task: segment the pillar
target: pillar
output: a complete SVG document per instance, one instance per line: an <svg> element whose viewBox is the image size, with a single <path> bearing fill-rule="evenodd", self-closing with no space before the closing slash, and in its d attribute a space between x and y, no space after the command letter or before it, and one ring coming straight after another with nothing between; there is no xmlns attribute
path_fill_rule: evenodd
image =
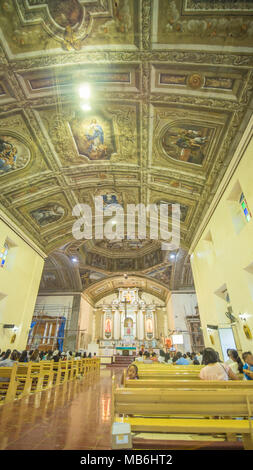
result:
<svg viewBox="0 0 253 470"><path fill-rule="evenodd" d="M75 351L77 348L77 340L78 336L79 320L80 305L81 299L81 295L73 295L73 300L71 316L68 322L68 326L65 335L63 348L66 352L68 350Z"/></svg>

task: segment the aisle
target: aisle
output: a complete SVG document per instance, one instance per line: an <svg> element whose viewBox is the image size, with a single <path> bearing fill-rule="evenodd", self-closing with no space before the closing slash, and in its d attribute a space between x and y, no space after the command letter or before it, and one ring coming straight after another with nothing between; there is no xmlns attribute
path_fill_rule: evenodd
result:
<svg viewBox="0 0 253 470"><path fill-rule="evenodd" d="M75 450L110 449L111 411L111 378L114 373L119 384L123 369L101 369L100 375L86 379L76 380L43 392L32 395L28 397L0 407L0 450Z"/></svg>

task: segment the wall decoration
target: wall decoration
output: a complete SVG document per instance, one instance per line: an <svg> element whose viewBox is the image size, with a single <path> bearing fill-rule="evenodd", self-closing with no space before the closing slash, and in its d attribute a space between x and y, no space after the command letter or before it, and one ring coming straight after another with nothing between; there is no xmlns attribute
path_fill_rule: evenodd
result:
<svg viewBox="0 0 253 470"><path fill-rule="evenodd" d="M107 314L105 317L105 338L111 338L112 332L112 322L111 317Z"/></svg>
<svg viewBox="0 0 253 470"><path fill-rule="evenodd" d="M8 135L0 135L0 176L7 173L24 168L30 160L30 152L28 148L20 141L15 137Z"/></svg>
<svg viewBox="0 0 253 470"><path fill-rule="evenodd" d="M102 118L93 117L88 119L81 116L77 116L70 123L71 130L78 150L79 154L87 157L91 160L100 160L109 159L114 149L111 125Z"/></svg>
<svg viewBox="0 0 253 470"><path fill-rule="evenodd" d="M201 88L203 86L204 82L204 77L197 73L195 73L191 75L187 78L187 84L190 88L197 89Z"/></svg>
<svg viewBox="0 0 253 470"><path fill-rule="evenodd" d="M204 127L187 124L182 124L177 127L173 126L166 130L162 138L162 145L167 155L174 159L185 162L197 164L198 165L202 165L205 157L205 152L207 143L210 142L210 130Z"/></svg>
<svg viewBox="0 0 253 470"><path fill-rule="evenodd" d="M244 333L246 337L246 338L251 340L252 338L252 334L250 329L248 325L246 324L244 324L243 327Z"/></svg>
<svg viewBox="0 0 253 470"><path fill-rule="evenodd" d="M209 337L210 340L212 345L216 344L215 343L213 335L210 334Z"/></svg>
<svg viewBox="0 0 253 470"><path fill-rule="evenodd" d="M57 221L62 218L65 213L65 212L64 208L56 203L54 204L49 204L46 206L37 209L30 212L30 214L36 221L40 226L44 226Z"/></svg>

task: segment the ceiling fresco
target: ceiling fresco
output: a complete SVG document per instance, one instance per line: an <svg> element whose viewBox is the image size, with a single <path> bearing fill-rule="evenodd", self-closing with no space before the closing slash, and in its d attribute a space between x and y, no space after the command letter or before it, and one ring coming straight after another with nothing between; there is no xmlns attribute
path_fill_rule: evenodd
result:
<svg viewBox="0 0 253 470"><path fill-rule="evenodd" d="M148 279L158 289L158 285L172 289L190 288L193 284L188 250L204 215L231 160L252 113L253 61L253 3L248 1L224 2L185 0L116 0L1 0L0 8L0 208L48 255L41 283L41 290L80 291L101 284L100 289L114 275L121 276L126 273ZM105 223L114 210L125 209L127 204L181 204L181 244L173 260L158 241L136 235L133 239L113 240L101 239L75 240L71 231L75 219L71 213L76 204L87 204L94 210L95 196L101 196ZM85 82L91 86L90 110L82 108L78 89Z"/></svg>

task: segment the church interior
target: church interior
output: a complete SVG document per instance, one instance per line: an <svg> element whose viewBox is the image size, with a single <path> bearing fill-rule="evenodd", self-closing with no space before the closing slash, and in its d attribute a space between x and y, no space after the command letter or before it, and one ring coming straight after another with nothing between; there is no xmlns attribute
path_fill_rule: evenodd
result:
<svg viewBox="0 0 253 470"><path fill-rule="evenodd" d="M198 376L206 363L195 360L209 348L214 349L221 365L230 359L228 350L236 350L245 367L253 371L253 157L252 125L253 91L253 1L167 0L0 0L0 433L0 449L11 450L213 449L253 450L253 397L252 378L240 370L237 380L205 381ZM26 352L28 360L4 364L6 351ZM185 356L194 353L188 365L175 364L174 358ZM138 381L126 376L132 363L136 367ZM166 227L163 226L162 207L167 207ZM38 349L41 360L29 360ZM245 353L252 356L252 365L245 358ZM165 355L173 362L163 364Z"/></svg>

